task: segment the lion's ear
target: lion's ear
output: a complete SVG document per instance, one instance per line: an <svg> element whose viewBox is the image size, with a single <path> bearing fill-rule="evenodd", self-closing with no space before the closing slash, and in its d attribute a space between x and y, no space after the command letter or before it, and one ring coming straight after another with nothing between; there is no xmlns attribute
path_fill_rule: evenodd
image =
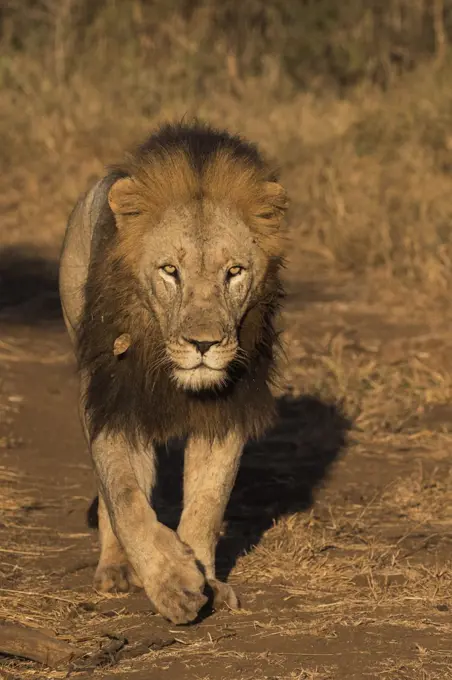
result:
<svg viewBox="0 0 452 680"><path fill-rule="evenodd" d="M265 184L265 193L268 201L271 206L276 210L282 214L284 214L287 209L289 205L289 200L286 192L284 188L279 183L272 181L267 181Z"/></svg>
<svg viewBox="0 0 452 680"><path fill-rule="evenodd" d="M139 212L137 204L138 203L136 186L133 180L129 177L125 177L117 180L110 189L108 195L108 202L111 209L116 216L137 214Z"/></svg>

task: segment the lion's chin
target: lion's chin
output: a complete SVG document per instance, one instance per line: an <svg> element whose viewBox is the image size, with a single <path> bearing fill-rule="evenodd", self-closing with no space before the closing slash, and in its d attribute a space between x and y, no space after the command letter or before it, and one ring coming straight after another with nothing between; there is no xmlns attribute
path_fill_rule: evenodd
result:
<svg viewBox="0 0 452 680"><path fill-rule="evenodd" d="M173 375L177 384L184 389L192 391L198 391L220 387L224 385L226 381L226 370L213 369L203 365L192 369L187 369L177 368L173 369Z"/></svg>

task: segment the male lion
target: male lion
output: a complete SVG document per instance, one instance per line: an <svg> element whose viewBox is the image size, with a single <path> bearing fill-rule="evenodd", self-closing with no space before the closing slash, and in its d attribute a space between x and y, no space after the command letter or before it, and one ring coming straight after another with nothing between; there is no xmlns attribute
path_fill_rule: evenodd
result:
<svg viewBox="0 0 452 680"><path fill-rule="evenodd" d="M231 586L215 580L215 547L245 441L260 434L273 421L274 405L269 388L276 341L274 322L282 290L278 272L282 261L283 219L287 204L286 193L255 147L239 138L197 122L193 124L165 125L80 199L69 220L61 259L60 290L65 322L78 358L81 382L80 412L99 485L100 560L95 575L95 587L102 591L126 591L131 584L143 587L158 612L176 624L194 620L206 600L206 584L213 590L215 605L239 606ZM155 482L154 446L175 437L187 437L184 473L184 506L177 533L160 523L148 499Z"/></svg>

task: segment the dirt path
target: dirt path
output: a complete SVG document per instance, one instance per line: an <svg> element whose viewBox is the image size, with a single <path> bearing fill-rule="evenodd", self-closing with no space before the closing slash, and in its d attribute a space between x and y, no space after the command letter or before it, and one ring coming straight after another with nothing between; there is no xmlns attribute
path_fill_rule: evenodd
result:
<svg viewBox="0 0 452 680"><path fill-rule="evenodd" d="M235 583L244 605L240 612L216 612L193 626L176 628L153 614L143 593L101 598L91 587L97 555L97 532L88 526L87 513L96 491L76 412L77 380L54 294L54 271L35 262L27 279L8 273L9 293L0 299L0 448L1 524L0 617L45 628L80 646L90 656L71 668L75 678L91 678L252 680L381 678L386 680L452 678L452 569L452 478L450 472L451 422L447 358L450 342L444 317L421 313L406 317L397 303L373 305L350 281L306 280L293 285L286 316L288 363L280 404L281 422L265 441L248 447L230 506L218 559L221 573ZM171 525L176 520L180 498L180 452L161 452L158 504L161 517ZM0 659L0 678L67 678L67 669L52 671L29 662L4 657ZM91 654L120 640L123 649L98 659ZM343 413L331 400L344 400ZM37 297L26 303L34 290Z"/></svg>

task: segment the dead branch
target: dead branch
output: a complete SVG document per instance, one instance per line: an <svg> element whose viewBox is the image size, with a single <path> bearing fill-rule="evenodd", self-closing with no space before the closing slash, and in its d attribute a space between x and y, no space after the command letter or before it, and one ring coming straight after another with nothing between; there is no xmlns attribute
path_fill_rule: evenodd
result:
<svg viewBox="0 0 452 680"><path fill-rule="evenodd" d="M39 662L53 668L70 661L75 658L83 655L83 652L77 648L67 643L49 635L37 629L16 624L0 621L0 653L19 657Z"/></svg>

